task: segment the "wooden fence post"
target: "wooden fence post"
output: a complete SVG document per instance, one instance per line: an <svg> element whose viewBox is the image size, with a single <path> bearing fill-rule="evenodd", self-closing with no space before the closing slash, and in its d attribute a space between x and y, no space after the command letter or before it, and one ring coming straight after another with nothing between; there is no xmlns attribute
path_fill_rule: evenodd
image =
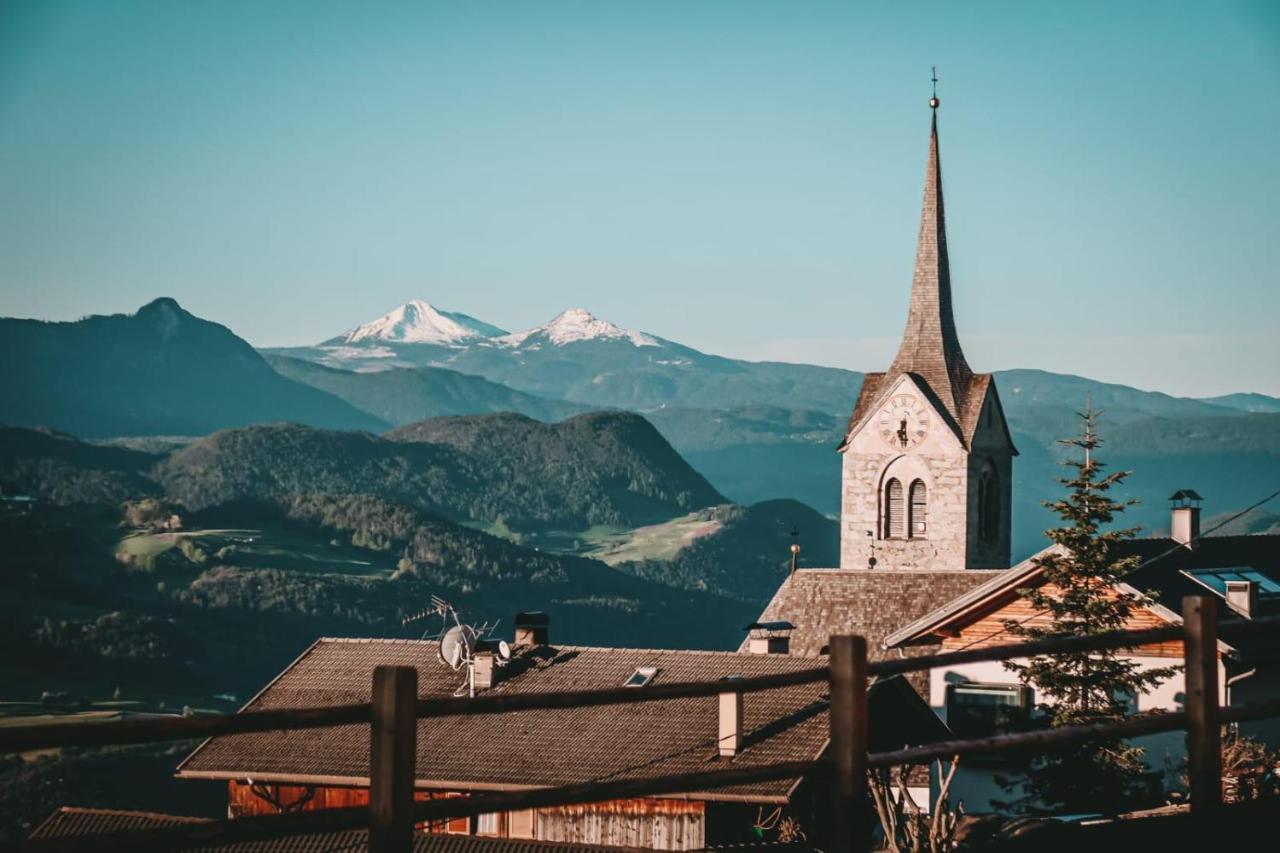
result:
<svg viewBox="0 0 1280 853"><path fill-rule="evenodd" d="M869 849L871 839L868 805L866 801L868 733L867 684L867 645L864 637L843 635L830 637L830 695L829 716L831 757L834 764L834 776L831 783L830 845L826 848L834 853L855 853Z"/></svg>
<svg viewBox="0 0 1280 853"><path fill-rule="evenodd" d="M1222 807L1222 781L1218 678L1216 603L1213 596L1188 596L1183 599L1185 681L1190 807L1193 816L1204 817L1214 815Z"/></svg>
<svg viewBox="0 0 1280 853"><path fill-rule="evenodd" d="M370 752L370 817L369 850L373 853L410 853L413 847L413 815L416 754L417 669L404 666L379 666L374 670L372 688L372 718Z"/></svg>

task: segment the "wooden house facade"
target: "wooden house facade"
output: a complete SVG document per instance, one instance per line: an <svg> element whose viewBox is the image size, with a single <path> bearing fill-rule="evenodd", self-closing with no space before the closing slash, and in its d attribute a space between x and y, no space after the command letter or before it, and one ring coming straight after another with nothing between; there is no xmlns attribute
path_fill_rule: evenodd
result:
<svg viewBox="0 0 1280 853"><path fill-rule="evenodd" d="M826 681L753 693L632 703L605 707L549 709L419 720L416 778L417 798L454 797L590 782L663 776L730 766L742 767L819 758L828 746ZM809 779L795 778L682 794L483 815L420 826L422 833L675 850L821 834ZM359 805L367 803L369 727L355 724L327 729L214 737L201 745L178 767L178 777L224 780L230 817ZM545 637L515 648L508 664L495 668L489 691L507 693L584 690L725 679L783 673L814 667L815 660L781 654L623 649L550 645ZM459 695L462 674L440 662L435 641L322 638L246 705L245 710L368 702L373 668L382 665L409 665L419 670L419 698ZM887 749L945 739L949 731L902 678L880 680L871 689L872 738Z"/></svg>

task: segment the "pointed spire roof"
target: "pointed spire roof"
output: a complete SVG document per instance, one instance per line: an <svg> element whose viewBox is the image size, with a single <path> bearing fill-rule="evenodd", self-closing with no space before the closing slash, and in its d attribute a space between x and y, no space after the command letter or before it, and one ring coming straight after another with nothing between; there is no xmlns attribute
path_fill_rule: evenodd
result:
<svg viewBox="0 0 1280 853"><path fill-rule="evenodd" d="M930 103L933 111L923 204L908 318L899 350L886 376L890 379L904 373L914 374L924 380L955 421L960 422L973 375L960 346L953 317L937 124L937 96Z"/></svg>

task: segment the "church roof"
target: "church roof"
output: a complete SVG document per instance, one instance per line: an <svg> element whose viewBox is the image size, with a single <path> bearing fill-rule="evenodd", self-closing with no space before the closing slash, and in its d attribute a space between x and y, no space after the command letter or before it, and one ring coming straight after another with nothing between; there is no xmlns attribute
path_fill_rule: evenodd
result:
<svg viewBox="0 0 1280 853"><path fill-rule="evenodd" d="M908 318L898 352L887 373L891 379L903 373L916 374L925 380L950 414L959 422L965 402L970 393L973 375L960 346L953 314L940 159L938 147L937 116L935 108L932 118L923 203Z"/></svg>
<svg viewBox="0 0 1280 853"><path fill-rule="evenodd" d="M796 625L790 637L790 655L815 658L823 653L830 637L835 634L859 634L867 639L869 656L873 661L890 655L881 645L887 636L1003 572L995 570L800 569L785 580L760 616L759 621L786 620ZM929 649L910 649L907 654L925 654ZM910 680L918 686L920 675L915 672Z"/></svg>

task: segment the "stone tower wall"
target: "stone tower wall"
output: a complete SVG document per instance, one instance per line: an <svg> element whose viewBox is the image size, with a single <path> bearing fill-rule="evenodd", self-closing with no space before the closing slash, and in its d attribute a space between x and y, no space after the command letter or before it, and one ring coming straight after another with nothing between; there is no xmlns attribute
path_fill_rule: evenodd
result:
<svg viewBox="0 0 1280 853"><path fill-rule="evenodd" d="M886 445L878 433L875 417L850 439L842 460L841 532L841 569L867 569L870 557L875 556L877 569L900 569L957 570L967 568L967 544L970 512L969 454L934 411L931 431L919 446L901 453ZM927 530L923 537L885 538L881 513L881 493L890 475L899 477L905 489L917 477L925 482L928 492ZM908 379L893 392L923 396Z"/></svg>

